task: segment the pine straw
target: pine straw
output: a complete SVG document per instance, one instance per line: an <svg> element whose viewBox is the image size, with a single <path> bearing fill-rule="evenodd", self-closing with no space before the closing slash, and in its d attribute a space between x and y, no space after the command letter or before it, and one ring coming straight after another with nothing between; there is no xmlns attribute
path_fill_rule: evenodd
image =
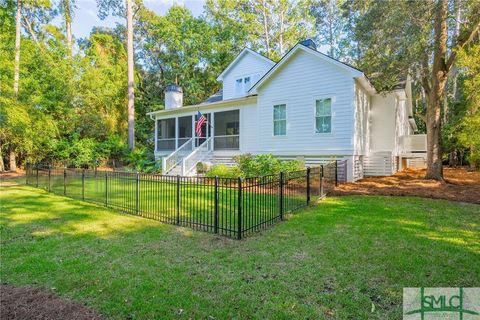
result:
<svg viewBox="0 0 480 320"><path fill-rule="evenodd" d="M436 199L444 199L452 201L465 202L480 204L480 172L476 171L471 171L466 168L444 168L444 173L445 183L424 179L425 175L425 169L409 169L399 172L392 176L384 177L370 177L362 179L354 183L348 183L342 184L335 188L334 195L374 195L397 196L415 196Z"/></svg>
<svg viewBox="0 0 480 320"><path fill-rule="evenodd" d="M34 319L45 319L54 320L58 319L83 320L91 319L92 320L103 319L98 313L76 302L66 299L58 297L55 293L51 291L28 286L24 287L17 287L5 284L0 284L0 306L1 304L0 315L0 319L23 319L27 320Z"/></svg>

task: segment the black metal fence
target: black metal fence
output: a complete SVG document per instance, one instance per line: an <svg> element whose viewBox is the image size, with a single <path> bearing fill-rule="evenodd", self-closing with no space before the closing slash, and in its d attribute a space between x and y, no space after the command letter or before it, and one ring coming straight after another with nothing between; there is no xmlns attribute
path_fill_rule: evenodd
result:
<svg viewBox="0 0 480 320"><path fill-rule="evenodd" d="M168 223L194 228L239 239L251 233L269 226L283 219L285 215L307 205L331 191L338 180L338 168L336 160L324 165L303 170L259 177L245 178L224 178L167 176L151 174L51 167L39 164L27 166L27 184L41 188L53 193L102 205L131 214Z"/></svg>

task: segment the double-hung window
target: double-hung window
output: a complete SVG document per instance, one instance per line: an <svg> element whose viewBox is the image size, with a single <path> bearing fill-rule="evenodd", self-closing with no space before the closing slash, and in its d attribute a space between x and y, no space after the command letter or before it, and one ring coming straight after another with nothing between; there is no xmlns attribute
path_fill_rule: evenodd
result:
<svg viewBox="0 0 480 320"><path fill-rule="evenodd" d="M286 134L287 127L286 112L286 104L281 104L277 105L273 105L273 135L276 136L285 136Z"/></svg>
<svg viewBox="0 0 480 320"><path fill-rule="evenodd" d="M315 109L315 133L331 133L332 129L332 109L331 111L332 103L332 98L326 98L322 99L316 100Z"/></svg>

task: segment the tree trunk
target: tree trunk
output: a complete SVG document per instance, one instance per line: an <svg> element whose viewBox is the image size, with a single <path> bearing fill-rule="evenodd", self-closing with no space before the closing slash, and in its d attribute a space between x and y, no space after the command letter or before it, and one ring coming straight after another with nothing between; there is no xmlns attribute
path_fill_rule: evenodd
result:
<svg viewBox="0 0 480 320"><path fill-rule="evenodd" d="M268 21L268 16L266 11L267 9L266 5L267 5L265 0L263 1L262 2L262 11L263 21L265 46L266 48L266 55L269 59L270 57L270 45Z"/></svg>
<svg viewBox="0 0 480 320"><path fill-rule="evenodd" d="M15 172L17 171L16 160L16 155L15 151L13 147L11 147L9 153L9 169L11 172Z"/></svg>
<svg viewBox="0 0 480 320"><path fill-rule="evenodd" d="M281 11L280 16L280 27L279 44L280 56L282 57L284 53L284 25L285 13L282 9Z"/></svg>
<svg viewBox="0 0 480 320"><path fill-rule="evenodd" d="M2 150L2 145L0 142L0 172L4 172L5 171L5 167L4 162Z"/></svg>
<svg viewBox="0 0 480 320"><path fill-rule="evenodd" d="M64 13L66 32L67 44L69 51L70 57L73 57L73 42L72 25L72 21L71 10L70 1L68 0L64 0Z"/></svg>
<svg viewBox="0 0 480 320"><path fill-rule="evenodd" d="M126 0L127 8L127 52L128 74L128 144L131 150L135 149L134 128L134 64L133 37L133 19L132 4L132 0Z"/></svg>
<svg viewBox="0 0 480 320"><path fill-rule="evenodd" d="M456 0L455 3L455 29L454 36L456 39L460 35L461 19L462 15L461 14L461 2L460 0ZM452 89L452 93L454 101L456 102L459 100L458 79L458 71L455 65L452 68L452 78L453 78L452 82L453 84Z"/></svg>
<svg viewBox="0 0 480 320"><path fill-rule="evenodd" d="M16 23L16 28L15 51L14 74L14 95L18 97L19 87L19 83L20 61L20 55L21 33L21 18L22 4L21 0L17 0Z"/></svg>
<svg viewBox="0 0 480 320"><path fill-rule="evenodd" d="M427 105L426 128L427 130L427 168L426 179L443 180L442 155L441 126L441 100L433 98L434 101Z"/></svg>
<svg viewBox="0 0 480 320"><path fill-rule="evenodd" d="M73 56L73 37L72 32L71 21L66 21L66 29L67 45L69 49L69 53L72 58Z"/></svg>
<svg viewBox="0 0 480 320"><path fill-rule="evenodd" d="M431 88L427 100L427 115L426 119L427 133L427 168L426 179L431 179L443 181L442 152L441 129L441 112L447 75L446 55L447 49L447 22L446 24L447 14L448 0L442 0L437 3L435 22L435 45L433 63L431 78Z"/></svg>

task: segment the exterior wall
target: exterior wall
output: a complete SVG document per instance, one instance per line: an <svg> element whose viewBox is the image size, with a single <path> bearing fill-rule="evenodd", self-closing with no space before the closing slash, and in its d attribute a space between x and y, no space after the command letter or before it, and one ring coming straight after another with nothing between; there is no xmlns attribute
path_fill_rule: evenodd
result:
<svg viewBox="0 0 480 320"><path fill-rule="evenodd" d="M369 118L371 106L371 97L369 93L359 84L355 82L355 124L354 145L355 155L366 155L370 148L370 120Z"/></svg>
<svg viewBox="0 0 480 320"><path fill-rule="evenodd" d="M267 82L258 89L258 151L262 153L273 153L277 155L333 155L344 156L353 154L354 112L354 81L352 75L347 71L299 49L295 54L299 55L285 65ZM326 134L315 134L315 99L332 97L332 133ZM273 136L273 104L287 104L287 136Z"/></svg>
<svg viewBox="0 0 480 320"><path fill-rule="evenodd" d="M393 152L395 148L395 143L396 139L395 135L396 129L396 112L395 108L396 100L394 93L385 94L377 94L372 97L372 102L370 116L371 125L370 136L370 150L372 153L379 152Z"/></svg>
<svg viewBox="0 0 480 320"><path fill-rule="evenodd" d="M258 80L273 66L273 62L269 62L251 53L245 53L240 59L227 74L224 75L223 80L223 100L231 99L237 97L235 94L235 82L239 77L251 75L255 74L259 74ZM252 81L252 85L254 84Z"/></svg>
<svg viewBox="0 0 480 320"><path fill-rule="evenodd" d="M395 123L395 130L396 128L395 137L395 144L394 155L398 155L402 153L401 137L404 136L410 135L411 133L410 125L408 121L408 115L407 102L405 99L397 98L396 108Z"/></svg>

